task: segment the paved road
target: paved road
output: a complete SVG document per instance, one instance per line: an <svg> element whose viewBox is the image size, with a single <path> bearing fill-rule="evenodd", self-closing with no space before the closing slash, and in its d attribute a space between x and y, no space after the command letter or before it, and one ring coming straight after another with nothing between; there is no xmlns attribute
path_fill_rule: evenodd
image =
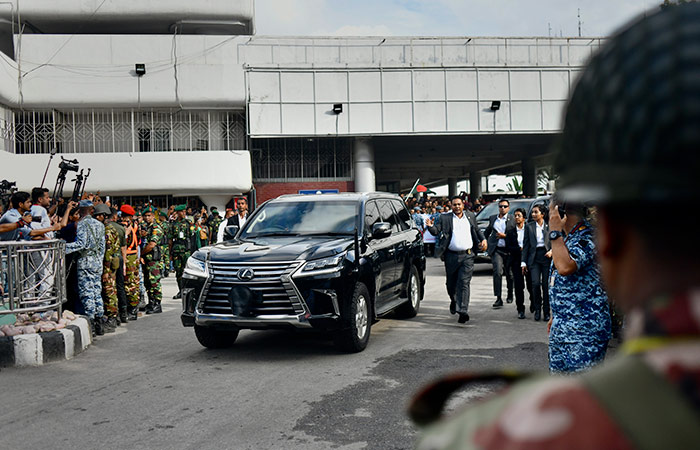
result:
<svg viewBox="0 0 700 450"><path fill-rule="evenodd" d="M418 317L410 320L383 319L373 326L369 347L362 353L349 355L337 353L330 340L319 334L278 331L243 331L232 349L212 351L199 346L191 329L180 326L178 300L165 300L163 314L142 318L98 339L94 345L72 360L53 363L41 367L3 369L0 375L2 389L0 415L0 448L60 448L65 445L77 449L117 448L148 449L405 449L413 447L416 430L405 416L405 405L417 389L432 378L451 371L508 368L545 371L547 363L545 323L517 319L514 303L494 311L489 267L481 267L472 282L471 321L461 326L449 312L442 265L438 260L430 259L425 299ZM467 399L489 392L491 387L477 386L460 394L452 409ZM170 299L175 292L175 282L172 276L164 281L164 298Z"/></svg>

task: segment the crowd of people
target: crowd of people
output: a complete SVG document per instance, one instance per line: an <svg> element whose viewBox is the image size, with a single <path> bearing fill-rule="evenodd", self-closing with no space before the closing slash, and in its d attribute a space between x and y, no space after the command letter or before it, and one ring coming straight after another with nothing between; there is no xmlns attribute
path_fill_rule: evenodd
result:
<svg viewBox="0 0 700 450"><path fill-rule="evenodd" d="M112 205L107 196L105 201L100 195L86 194L78 201L52 200L47 188L37 187L30 192L13 192L7 205L0 205L0 241L63 239L66 243L66 303L63 308L88 316L94 335L114 332L117 327L131 320L137 320L142 310L146 314L162 313L162 297L161 278L175 272L179 289L175 298L181 297L182 278L188 257L199 248L223 240L227 225L241 226L247 218L247 201L243 198L236 200L237 211L228 208L223 218L216 207L196 211L186 204L172 205L166 210L162 210L149 203L140 205Z"/></svg>
<svg viewBox="0 0 700 450"><path fill-rule="evenodd" d="M529 310L534 320L547 322L550 338L550 372L563 373L585 370L603 360L612 331L611 308L600 278L592 236L593 231L588 208L553 201L551 210L540 204L534 204L529 212L522 208L510 212L510 201L504 198L497 201L498 213L489 217L487 226L482 231L477 224L475 215L485 204L482 198L470 203L464 193L449 199L424 197L420 199L409 198L404 201L411 210L415 226L422 233L426 256L438 256L445 262L446 284L450 300L450 313L458 315L458 323L466 323L470 318L468 311L470 286L476 253L486 252L492 261L493 291L496 300L491 307L498 309L515 302L518 319L526 319L525 292L529 294ZM505 296L503 282L504 276L506 280Z"/></svg>

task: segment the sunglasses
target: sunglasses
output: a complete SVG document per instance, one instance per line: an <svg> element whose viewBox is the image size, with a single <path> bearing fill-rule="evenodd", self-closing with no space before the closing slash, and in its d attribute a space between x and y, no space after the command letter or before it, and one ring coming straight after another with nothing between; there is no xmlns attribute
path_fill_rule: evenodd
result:
<svg viewBox="0 0 700 450"><path fill-rule="evenodd" d="M497 207L501 208L506 209L504 208L509 208L509 205L500 205Z"/></svg>

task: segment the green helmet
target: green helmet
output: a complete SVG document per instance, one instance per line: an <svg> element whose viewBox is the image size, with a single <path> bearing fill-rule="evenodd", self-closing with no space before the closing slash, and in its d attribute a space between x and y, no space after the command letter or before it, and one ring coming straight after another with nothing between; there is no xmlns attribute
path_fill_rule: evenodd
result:
<svg viewBox="0 0 700 450"><path fill-rule="evenodd" d="M638 20L609 40L591 60L578 81L567 108L563 132L555 145L554 171L560 177L557 183L558 195L567 202L590 202L598 204L648 202L666 202L670 200L697 200L700 196L700 185L697 180L700 175L700 3L690 3L666 8L659 12Z"/></svg>

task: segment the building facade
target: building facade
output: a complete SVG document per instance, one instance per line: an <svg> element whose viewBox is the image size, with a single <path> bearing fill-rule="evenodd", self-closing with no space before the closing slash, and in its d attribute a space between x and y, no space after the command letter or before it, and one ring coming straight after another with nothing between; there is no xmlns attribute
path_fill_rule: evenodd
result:
<svg viewBox="0 0 700 450"><path fill-rule="evenodd" d="M51 151L91 169L90 187L115 195L154 195L199 196L205 204L223 206L232 196L255 190L258 201L301 190L403 190L419 177L425 183L478 177L493 170L522 167L524 176L533 177L536 166L547 154L550 140L560 129L562 111L570 90L585 61L602 43L598 38L284 38L255 36L253 1L202 0L195 2L179 0L101 2L97 0L67 0L59 6L49 0L26 0L0 5L0 134L0 178L16 180L23 190L39 184ZM47 180L55 179L59 165L53 161Z"/></svg>

